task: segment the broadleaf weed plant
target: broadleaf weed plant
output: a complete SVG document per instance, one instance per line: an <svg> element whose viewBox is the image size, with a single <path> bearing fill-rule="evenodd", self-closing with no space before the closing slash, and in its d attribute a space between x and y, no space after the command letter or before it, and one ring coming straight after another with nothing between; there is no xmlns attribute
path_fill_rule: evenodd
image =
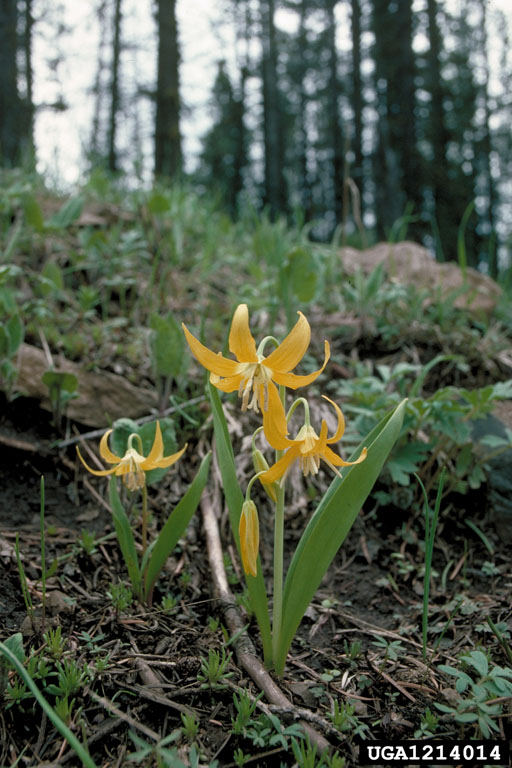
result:
<svg viewBox="0 0 512 768"><path fill-rule="evenodd" d="M147 487L147 475L151 472L160 472L167 469L180 459L187 446L164 457L164 444L160 422L156 421L155 425L144 425L145 432L153 431L153 441L150 449L146 452L141 434L136 425L127 438L125 452L118 455L109 448L109 438L115 430L107 430L100 443L100 454L104 461L112 465L110 469L95 470L88 466L78 450L78 456L88 471L99 476L110 476L109 493L115 531L131 583L134 596L141 602L151 605L153 590L157 579L168 557L183 534L197 507L207 479L212 453L205 456L191 485L169 516L154 542L148 542L148 531L149 513ZM142 532L142 555L139 560L133 529L120 497L116 482L116 477L121 477L128 493L140 492L142 500L141 524ZM115 448L115 433L113 443Z"/></svg>
<svg viewBox="0 0 512 768"><path fill-rule="evenodd" d="M490 658L489 654L480 649L475 649L459 657L459 666L439 665L439 670L455 679L455 689L459 696L456 703L447 705L435 702L435 706L439 711L452 716L457 724L474 724L476 738L480 735L485 739L491 738L493 732L498 734L500 730L496 720L503 712L503 703L512 696L512 669L495 665Z"/></svg>
<svg viewBox="0 0 512 768"><path fill-rule="evenodd" d="M310 342L310 326L300 311L298 321L281 344L272 336L266 336L257 347L249 328L248 307L242 303L235 311L229 336L229 347L236 360L229 359L208 349L183 325L186 338L193 355L210 373L209 393L212 407L216 445L232 532L242 561L252 610L260 628L265 664L281 676L292 640L309 604L370 491L401 429L405 404L405 400L387 414L362 442L347 462L330 448L344 433L345 421L338 404L326 398L335 411L338 423L334 435L328 437L327 423L323 420L319 436L311 424L309 402L302 397L295 400L287 410L287 390L309 385L321 374L329 360L330 348L327 340L324 345L324 362L320 369L307 375L298 375L291 372L304 356ZM297 461L305 476L318 474L321 460L337 475L318 505L300 540L285 577L283 563L286 482L292 465ZM236 476L234 453L217 389L226 392L237 391L242 400L242 410L252 410L263 419L256 432L262 431L269 446L275 450L275 462L271 467L262 453L253 448L255 474L243 494ZM251 496L251 488L256 481L261 482L274 506L273 593L272 625L259 554L259 514ZM298 408L304 415L303 423L294 440L288 437L289 420ZM274 347L269 355L265 348Z"/></svg>
<svg viewBox="0 0 512 768"><path fill-rule="evenodd" d="M400 505L399 498L404 489L412 484L415 473L421 478L427 493L437 488L444 466L449 469L444 486L443 497L452 492L465 493L468 488L476 489L485 481L488 460L510 449L512 442L510 431L503 437L487 433L475 439L473 428L475 422L492 412L498 401L512 397L512 381L501 382L473 390L451 386L443 387L424 397L421 390L430 370L448 357L440 354L425 366L406 364L399 364L393 367L379 365L374 371L363 362L356 365L354 379L331 381L327 388L331 396L347 398L346 412L353 415L352 427L356 435L362 436L378 422L391 408L396 407L407 392L408 400L400 433L386 465L387 483L390 487L388 499Z"/></svg>

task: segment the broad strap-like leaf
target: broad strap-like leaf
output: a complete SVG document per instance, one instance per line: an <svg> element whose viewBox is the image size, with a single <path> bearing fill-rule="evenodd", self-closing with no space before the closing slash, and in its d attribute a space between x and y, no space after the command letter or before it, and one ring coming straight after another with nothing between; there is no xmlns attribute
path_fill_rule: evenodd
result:
<svg viewBox="0 0 512 768"><path fill-rule="evenodd" d="M212 407L216 450L222 478L224 494L228 508L230 524L237 548L240 555L240 545L238 528L244 497L237 480L233 449L219 395L217 390L209 383L209 394ZM246 576L246 581L249 593L251 606L258 623L262 639L264 657L265 663L269 664L271 659L271 631L267 596L259 556L257 566L257 577Z"/></svg>
<svg viewBox="0 0 512 768"><path fill-rule="evenodd" d="M284 590L282 631L278 657L273 660L278 674L282 673L289 648L296 631L330 564L344 540L371 490L400 432L406 401L404 400L392 413L387 415L362 442L351 458L356 458L364 445L368 447L367 459L360 464L343 469L341 478L335 479L317 508L303 534L292 559L287 573Z"/></svg>
<svg viewBox="0 0 512 768"><path fill-rule="evenodd" d="M109 488L109 494L112 511L113 520L117 538L135 595L139 598L142 596L142 581L132 528L119 497L115 475L110 477Z"/></svg>
<svg viewBox="0 0 512 768"><path fill-rule="evenodd" d="M146 600L150 596L157 578L171 552L173 551L178 541L182 536L196 510L207 481L211 458L211 452L204 457L197 473L189 488L172 512L161 530L151 551L147 568L144 574L144 596Z"/></svg>

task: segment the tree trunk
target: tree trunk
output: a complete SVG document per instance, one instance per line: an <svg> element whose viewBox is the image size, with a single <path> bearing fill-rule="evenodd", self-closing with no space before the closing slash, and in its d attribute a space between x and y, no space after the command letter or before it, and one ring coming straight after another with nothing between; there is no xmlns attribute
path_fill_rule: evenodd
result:
<svg viewBox="0 0 512 768"><path fill-rule="evenodd" d="M445 175L447 140L443 102L442 78L440 61L441 43L439 28L437 20L437 0L427 0L429 44L430 43L428 58L428 89L431 95L431 109L430 120L431 140L433 159L431 170L431 182L434 211L437 227L441 233L446 232L451 220L449 190L447 186ZM441 243L438 243L437 258L443 260L445 255L441 248Z"/></svg>
<svg viewBox="0 0 512 768"><path fill-rule="evenodd" d="M338 56L336 46L336 32L335 9L338 0L326 0L327 24L328 65L329 69L327 97L327 106L332 159L332 189L335 218L337 223L343 220L344 216L343 204L344 200L344 160L345 152L339 100L340 90L340 83L338 73Z"/></svg>
<svg viewBox="0 0 512 768"><path fill-rule="evenodd" d="M363 210L363 184L364 180L363 169L362 136L363 90L361 71L361 15L360 0L351 0L352 13L351 18L352 53L352 104L354 116L354 124L352 148L354 157L354 163L351 172L351 177L359 189L361 204L361 214Z"/></svg>
<svg viewBox="0 0 512 768"><path fill-rule="evenodd" d="M24 125L22 104L18 94L17 39L17 23L18 17L16 0L3 0L0 4L0 71L3 85L0 89L0 164L6 167L13 167L19 164L22 158L22 132L19 127Z"/></svg>
<svg viewBox="0 0 512 768"><path fill-rule="evenodd" d="M264 149L265 159L265 185L264 202L269 208L272 217L286 210L287 194L283 170L284 164L281 106L279 100L279 92L277 82L277 60L276 39L274 21L274 0L260 0L261 21L262 57L263 115Z"/></svg>
<svg viewBox="0 0 512 768"><path fill-rule="evenodd" d="M487 26L487 7L486 0L480 0L482 17L481 37L482 55L484 66L484 77L481 86L481 96L484 106L484 123L482 127L483 134L480 146L484 169L487 197L487 222L489 229L489 274L495 280L498 276L498 265L497 256L499 245L497 241L494 212L497 200L496 192L491 165L491 156L493 149L493 144L490 127L491 111L489 100L489 72Z"/></svg>
<svg viewBox="0 0 512 768"><path fill-rule="evenodd" d="M108 170L114 173L118 170L118 163L116 143L117 125L117 118L119 110L119 72L121 45L121 8L122 0L115 0L112 53L112 69L110 111L108 142Z"/></svg>
<svg viewBox="0 0 512 768"><path fill-rule="evenodd" d="M157 74L156 105L155 136L155 175L174 179L180 175L182 163L180 124L179 67L179 52L176 13L176 0L157 0L158 53Z"/></svg>
<svg viewBox="0 0 512 768"><path fill-rule="evenodd" d="M307 0L301 0L298 36L297 40L299 48L298 55L300 66L299 87L300 88L298 114L298 147L297 154L298 158L300 193L305 221L309 221L312 216L312 199L311 182L308 170L308 152L309 146L307 120L307 112L308 98L306 92L306 79L308 68L307 59L305 54L308 44L306 30Z"/></svg>

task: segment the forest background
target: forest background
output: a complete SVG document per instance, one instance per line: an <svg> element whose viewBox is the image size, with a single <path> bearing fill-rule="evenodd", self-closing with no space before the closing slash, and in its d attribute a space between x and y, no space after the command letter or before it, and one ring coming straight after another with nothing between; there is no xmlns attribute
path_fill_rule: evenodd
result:
<svg viewBox="0 0 512 768"><path fill-rule="evenodd" d="M512 68L509 14L498 0L227 0L212 3L195 0L164 0L136 3L126 0L97 0L79 4L41 0L4 0L0 12L0 64L4 82L0 96L0 165L37 167L57 187L86 178L96 168L120 175L131 186L151 183L153 175L188 181L201 191L214 192L233 217L249 208L310 225L311 238L325 241L340 233L355 246L407 236L428 246L439 260L457 260L459 231L463 225L468 263L498 277L510 268L512 196Z"/></svg>

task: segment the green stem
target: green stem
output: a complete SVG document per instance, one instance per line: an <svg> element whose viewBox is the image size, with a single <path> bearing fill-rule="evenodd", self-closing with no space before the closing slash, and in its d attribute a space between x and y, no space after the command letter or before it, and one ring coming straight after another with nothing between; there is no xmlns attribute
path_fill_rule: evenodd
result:
<svg viewBox="0 0 512 768"><path fill-rule="evenodd" d="M276 485L276 505L274 527L274 562L273 585L273 614L272 637L272 653L274 663L280 647L283 604L283 561L284 539L284 509L285 489L284 482L282 481ZM279 389L281 401L284 407L285 403L286 391L284 386L280 386ZM276 463L282 456L284 451L280 450L276 450Z"/></svg>
<svg viewBox="0 0 512 768"><path fill-rule="evenodd" d="M274 527L274 580L273 603L272 656L274 661L277 657L277 654L280 644L282 618L283 596L283 555L284 533L284 486L278 485Z"/></svg>
<svg viewBox="0 0 512 768"><path fill-rule="evenodd" d="M46 568L45 545L45 487L44 476L41 476L40 489L40 530L41 552L41 569L42 603L41 626L41 632L43 635L45 630L46 608Z"/></svg>
<svg viewBox="0 0 512 768"><path fill-rule="evenodd" d="M147 547L147 539L148 517L147 488L145 482L142 488L142 554L144 557Z"/></svg>

